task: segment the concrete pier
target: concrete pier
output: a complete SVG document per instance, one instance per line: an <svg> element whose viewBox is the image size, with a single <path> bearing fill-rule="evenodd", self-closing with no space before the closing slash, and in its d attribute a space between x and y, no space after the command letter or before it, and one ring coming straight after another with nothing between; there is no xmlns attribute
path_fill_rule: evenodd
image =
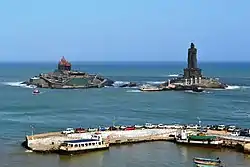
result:
<svg viewBox="0 0 250 167"><path fill-rule="evenodd" d="M106 131L100 132L104 140L109 140L110 145L125 144L143 142L144 142L164 140L166 141L175 139L173 137L169 137L170 134L175 135L176 131L177 130L171 129L145 129L141 130L137 130L117 131ZM30 136L26 136L26 140L24 146L31 150L35 152L55 152L63 141L75 139L90 138L92 134L96 132L78 133L70 134L66 135L59 132L54 132L52 133L47 133Z"/></svg>
<svg viewBox="0 0 250 167"><path fill-rule="evenodd" d="M171 128L163 129L155 128L153 129L149 129L127 130L103 131L98 131L101 135L104 140L109 142L111 147L112 145L131 144L140 142L163 141L174 141L174 137L181 129L175 129ZM52 153L58 151L60 144L67 140L82 139L86 139L91 138L92 133L93 134L97 132L75 133L66 135L59 132L52 132L50 133L39 134L28 136L26 136L26 140L23 144L23 146L35 152ZM206 133L208 135L215 135L223 141L222 147L234 149L238 151L246 153L250 153L250 137L235 136L231 136L229 132L223 131L208 130ZM190 133L197 133L197 130L191 129L186 130Z"/></svg>

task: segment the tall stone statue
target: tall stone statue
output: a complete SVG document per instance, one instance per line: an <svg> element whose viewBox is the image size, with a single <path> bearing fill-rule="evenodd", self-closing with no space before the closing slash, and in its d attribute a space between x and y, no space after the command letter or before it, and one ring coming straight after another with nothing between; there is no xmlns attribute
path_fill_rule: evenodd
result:
<svg viewBox="0 0 250 167"><path fill-rule="evenodd" d="M192 42L191 45L189 49L188 50L188 68L197 68L197 49L196 49L194 44Z"/></svg>
<svg viewBox="0 0 250 167"><path fill-rule="evenodd" d="M197 49L196 49L194 44L192 42L191 45L189 49L188 50L188 60L187 64L188 62L187 68L184 69L184 78L187 79L192 79L190 78L194 79L197 78L202 77L201 69L198 68L197 61Z"/></svg>

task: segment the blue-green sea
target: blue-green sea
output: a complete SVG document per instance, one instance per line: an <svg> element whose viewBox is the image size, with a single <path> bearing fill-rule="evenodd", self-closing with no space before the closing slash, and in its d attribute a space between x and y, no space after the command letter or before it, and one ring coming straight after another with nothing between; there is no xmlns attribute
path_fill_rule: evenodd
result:
<svg viewBox="0 0 250 167"><path fill-rule="evenodd" d="M180 146L167 142L155 142L113 147L108 151L104 151L68 157L51 154L43 154L29 153L20 146L26 135L31 134L31 126L34 126L34 133L63 130L64 128L82 126L87 127L112 125L115 119L115 124L142 124L146 122L157 123L197 123L199 118L203 124L231 124L250 128L250 63L200 63L199 65L205 76L218 78L223 82L230 85L227 90L208 90L202 93L180 92L141 92L134 88L107 87L98 89L70 90L40 89L42 93L36 96L32 95L32 89L19 83L41 73L52 72L57 66L57 62L52 63L0 63L0 160L0 166L21 167L42 167L46 166L51 167L148 167L156 166L161 167L192 167L192 158L196 156L209 158L220 157L227 167L250 167L250 157L231 150L217 150ZM182 73L187 63L181 62L72 62L74 69L102 75L116 81L115 85L130 81L142 83L159 83L167 81L169 77Z"/></svg>

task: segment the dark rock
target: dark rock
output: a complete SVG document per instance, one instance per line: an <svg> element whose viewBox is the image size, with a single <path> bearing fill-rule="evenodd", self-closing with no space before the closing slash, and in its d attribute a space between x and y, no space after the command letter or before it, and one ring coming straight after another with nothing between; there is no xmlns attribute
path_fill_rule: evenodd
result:
<svg viewBox="0 0 250 167"><path fill-rule="evenodd" d="M133 82L129 82L128 84L124 84L118 87L136 87L137 85L137 84Z"/></svg>
<svg viewBox="0 0 250 167"><path fill-rule="evenodd" d="M104 82L104 86L113 86L114 82L113 80L109 79L106 78L106 81Z"/></svg>

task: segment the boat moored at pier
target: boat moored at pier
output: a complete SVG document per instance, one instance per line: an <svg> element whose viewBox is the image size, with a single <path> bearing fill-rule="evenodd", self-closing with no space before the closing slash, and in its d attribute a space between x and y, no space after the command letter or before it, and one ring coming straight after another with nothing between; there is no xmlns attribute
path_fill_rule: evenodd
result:
<svg viewBox="0 0 250 167"><path fill-rule="evenodd" d="M109 144L108 140L107 142L103 140L102 136L98 134L93 134L90 139L85 139L73 140L65 141L60 145L59 150L59 154L74 154L87 152L92 151L100 150L104 149L108 149L109 148Z"/></svg>
<svg viewBox="0 0 250 167"><path fill-rule="evenodd" d="M186 130L181 130L181 133L176 136L176 143L183 144L194 145L198 145L212 147L219 147L223 144L223 140L221 140L216 136L211 135L207 135L200 133L195 135L189 134L188 134Z"/></svg>
<svg viewBox="0 0 250 167"><path fill-rule="evenodd" d="M199 158L197 157L193 159L193 163L194 163L196 167L223 167L221 163L221 160L219 158L215 159L203 158Z"/></svg>

